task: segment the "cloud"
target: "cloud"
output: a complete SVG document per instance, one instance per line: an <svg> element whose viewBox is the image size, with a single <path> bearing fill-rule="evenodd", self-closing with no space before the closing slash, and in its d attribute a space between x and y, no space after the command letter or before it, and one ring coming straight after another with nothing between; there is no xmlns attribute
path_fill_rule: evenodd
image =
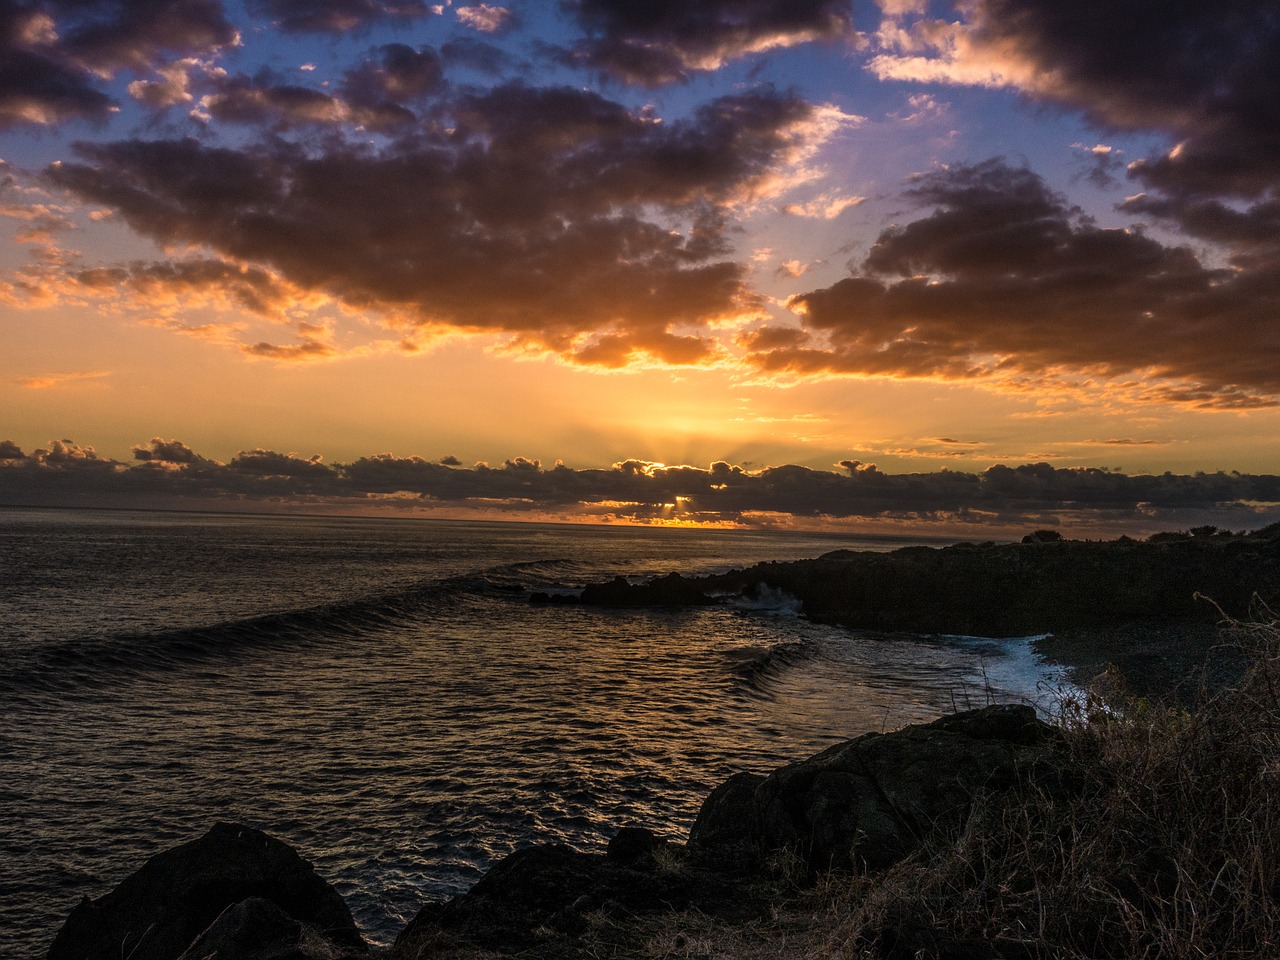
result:
<svg viewBox="0 0 1280 960"><path fill-rule="evenodd" d="M1158 211L1194 233L1205 221L1206 205L1217 202L1220 215L1230 209L1225 199L1273 206L1280 183L1280 114L1280 71L1274 51L1280 48L1280 20L1272 4L1248 0L1226 0L1214 4L1180 0L1153 6L1144 0L1099 0L1067 6L1052 0L978 0L962 8L965 19L952 23L911 15L920 11L893 11L878 35L881 53L870 61L872 71L885 78L1014 87L1034 98L1084 110L1103 127L1167 131L1177 145L1171 150L1130 163L1129 175L1164 197ZM1231 240L1219 216L1208 238ZM1246 233L1258 229L1246 215L1233 220ZM1266 209L1257 212L1268 221L1275 216Z"/></svg>
<svg viewBox="0 0 1280 960"><path fill-rule="evenodd" d="M334 125L354 121L353 113L342 100L315 89L294 84L272 83L268 78L253 78L240 75L218 79L215 92L201 96L198 108L192 111L192 117L206 121L212 119L226 123L266 125L282 129L299 124Z"/></svg>
<svg viewBox="0 0 1280 960"><path fill-rule="evenodd" d="M746 284L746 266L729 260L724 209L785 189L785 177L834 127L822 109L766 88L724 96L671 124L584 90L504 84L486 92L436 90L432 123L416 125L381 149L332 137L317 146L270 138L240 147L213 146L191 139L76 144L81 161L55 164L45 172L50 183L113 209L136 231L163 244L200 245L249 271L263 271L291 286L403 324L505 335L523 349L551 352L573 362L616 367L641 360L678 364L701 362L717 352L704 325L759 310L759 300ZM431 86L424 52L382 49L373 68L348 79L351 89L371 90L377 78L413 76L423 91ZM286 113L280 87L230 84L250 95L236 110ZM305 109L328 110L329 97L296 99Z"/></svg>
<svg viewBox="0 0 1280 960"><path fill-rule="evenodd" d="M1033 523L1048 512L1065 516L1068 522L1108 523L1132 529L1208 515L1259 525L1278 514L1280 478L1272 475L1213 474L1134 476L1092 468L1056 468L1046 463L993 466L980 473L954 472L890 474L856 460L841 460L838 473L785 464L753 471L720 460L706 468L626 459L607 469L544 468L540 460L513 456L498 466L461 467L453 456L434 461L385 453L329 465L319 457L257 449L241 452L225 464L203 457L181 441L156 437L133 448L133 463L119 463L64 439L25 455L13 441L0 441L0 503L128 502L255 502L283 506L463 508L570 517L610 516L633 520L755 523L762 516L833 521L960 522L968 515L999 523Z"/></svg>
<svg viewBox="0 0 1280 960"><path fill-rule="evenodd" d="M121 71L148 72L169 59L207 55L236 43L239 35L225 17L220 0L108 0L86 3L75 0L49 0L41 5L6 3L0 10L0 129L21 124L49 125L72 119L103 119L115 109L112 98L100 88L103 81Z"/></svg>
<svg viewBox="0 0 1280 960"><path fill-rule="evenodd" d="M439 54L430 47L424 46L416 49L403 44L388 44L378 48L362 63L345 73L342 87L345 94L354 103L373 106L385 101L399 105L436 92L443 84L443 67Z"/></svg>
<svg viewBox="0 0 1280 960"><path fill-rule="evenodd" d="M1210 269L1188 248L1165 246L1137 231L1097 228L1033 173L995 160L949 167L913 177L906 196L932 213L881 233L858 273L827 287L794 296L789 305L799 315L800 327L766 326L743 337L752 361L765 371L802 375L861 375L979 381L1017 390L1071 389L1070 382L1096 377L1104 395L1108 381L1135 401L1244 409L1278 402L1280 374L1272 360L1280 346L1273 322L1277 273L1271 265L1252 270Z"/></svg>
<svg viewBox="0 0 1280 960"><path fill-rule="evenodd" d="M241 345L240 350L251 356L289 362L320 360L332 359L338 355L338 351L333 345L312 337L302 337L298 343L281 345L262 342L250 345Z"/></svg>
<svg viewBox="0 0 1280 960"><path fill-rule="evenodd" d="M386 20L416 18L434 13L433 5L417 0L248 0L249 10L268 19L281 30L294 33L309 32L345 33L361 30Z"/></svg>
<svg viewBox="0 0 1280 960"><path fill-rule="evenodd" d="M831 41L853 37L851 4L846 0L707 0L697 3L636 4L605 0L563 0L562 4L576 19L588 36L561 55L567 62L597 70L625 82L654 86L687 79L691 73L716 70L728 62L750 54L817 41Z"/></svg>
<svg viewBox="0 0 1280 960"><path fill-rule="evenodd" d="M1118 175L1125 167L1120 150L1106 144L1096 144L1092 147L1081 144L1073 144L1072 149L1077 151L1075 157L1083 170L1075 176L1087 180L1099 189L1107 189L1115 186L1119 183Z"/></svg>
<svg viewBox="0 0 1280 960"><path fill-rule="evenodd" d="M210 258L194 258L185 260L137 263L128 266L75 269L68 276L80 292L108 301L124 303L144 311L165 313L186 312L197 306L241 310L279 321L285 320L289 307L306 303L306 295L267 270Z"/></svg>
<svg viewBox="0 0 1280 960"><path fill-rule="evenodd" d="M188 59L160 71L163 80L156 82L135 81L129 89L134 96L160 108L194 100L192 71L199 67L198 89L201 95L189 116L205 123L213 121L265 127L277 133L300 127L367 130L386 133L416 122L417 114L407 105L419 105L443 88L443 62L431 47L414 48L401 44L388 44L372 49L365 59L344 72L337 93L292 82L265 68L252 75L234 74Z"/></svg>
<svg viewBox="0 0 1280 960"><path fill-rule="evenodd" d="M782 207L782 212L799 217L832 220L848 209L859 205L867 199L862 196L844 196L824 194L806 203L791 203Z"/></svg>
<svg viewBox="0 0 1280 960"><path fill-rule="evenodd" d="M84 371L80 372L62 373L20 378L17 382L24 388L38 390L57 388L89 380L97 380L111 376L111 371Z"/></svg>
<svg viewBox="0 0 1280 960"><path fill-rule="evenodd" d="M497 76L505 70L519 66L519 61L506 51L477 37L465 36L447 41L440 46L440 56L449 66L459 66L492 76Z"/></svg>
<svg viewBox="0 0 1280 960"><path fill-rule="evenodd" d="M484 33L494 33L502 30L513 22L512 12L509 8L481 3L468 6L460 6L455 9L455 14L460 23L469 28Z"/></svg>
<svg viewBox="0 0 1280 960"><path fill-rule="evenodd" d="M147 445L138 445L133 448L133 456L135 460L150 462L158 462L178 464L200 462L205 460L198 455L186 444L176 440L166 441L159 437L153 437Z"/></svg>

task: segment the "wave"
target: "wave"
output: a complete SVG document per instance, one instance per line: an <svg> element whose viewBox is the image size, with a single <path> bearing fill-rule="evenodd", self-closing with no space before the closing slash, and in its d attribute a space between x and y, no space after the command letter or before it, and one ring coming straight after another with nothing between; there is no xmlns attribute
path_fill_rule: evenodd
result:
<svg viewBox="0 0 1280 960"><path fill-rule="evenodd" d="M231 662L245 655L359 641L371 635L416 621L427 606L440 606L466 592L484 591L484 585L460 579L422 584L391 594L370 596L264 614L219 623L145 632L122 632L99 637L54 641L23 651L9 651L6 667L0 671L0 693L19 695L31 692L59 692L117 684L200 664Z"/></svg>
<svg viewBox="0 0 1280 960"><path fill-rule="evenodd" d="M734 679L741 689L753 696L765 699L772 699L771 682L794 665L812 656L812 644L797 639L764 647L745 647L728 652L726 656Z"/></svg>
<svg viewBox="0 0 1280 960"><path fill-rule="evenodd" d="M506 590L547 591L578 590L588 581L611 578L614 568L622 569L627 565L622 562L595 563L589 566L579 559L563 558L546 558L534 560L517 561L488 568L478 575L492 589Z"/></svg>
<svg viewBox="0 0 1280 960"><path fill-rule="evenodd" d="M783 589L774 587L766 583L751 584L744 592L729 594L721 594L733 608L774 615L800 618L804 615L804 604L800 598Z"/></svg>

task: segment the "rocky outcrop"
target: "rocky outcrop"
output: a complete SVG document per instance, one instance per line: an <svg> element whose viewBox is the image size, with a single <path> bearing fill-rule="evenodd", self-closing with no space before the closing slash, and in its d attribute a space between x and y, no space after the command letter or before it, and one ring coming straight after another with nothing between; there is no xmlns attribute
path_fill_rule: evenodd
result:
<svg viewBox="0 0 1280 960"><path fill-rule="evenodd" d="M672 573L653 578L644 584L633 585L621 576L610 581L590 584L584 587L579 598L580 603L609 606L691 606L711 604L717 601L707 595L705 586L698 580L684 578L680 574Z"/></svg>
<svg viewBox="0 0 1280 960"><path fill-rule="evenodd" d="M1248 535L1222 535L1091 542L1035 539L1017 544L959 544L939 549L915 545L890 552L836 551L812 560L766 563L720 575L701 578L661 577L636 586L621 580L584 587L580 602L614 606L661 606L705 604L722 597L753 597L764 592L789 594L801 601L806 617L821 622L875 630L1014 636L1084 627L1107 627L1126 624L1215 623L1219 610L1196 596L1210 596L1228 614L1244 618L1256 593L1269 603L1280 599L1280 525Z"/></svg>
<svg viewBox="0 0 1280 960"><path fill-rule="evenodd" d="M881 869L905 857L931 839L956 834L964 824L976 797L1000 796L1034 781L1040 786L1061 787L1068 779L1060 736L1027 706L1011 705L968 711L885 735L869 734L830 748L805 761L782 768L762 779L739 775L718 788L705 802L690 835L689 848L700 857L737 863L752 855L761 863L780 853L796 856L810 874L830 869Z"/></svg>
<svg viewBox="0 0 1280 960"><path fill-rule="evenodd" d="M336 952L329 956L361 954L367 949L343 900L288 844L241 824L218 823L203 837L157 855L102 898L84 901L72 911L50 949L48 960L177 960L230 906L251 902L227 918L217 936L224 944L255 930L269 938L258 946L266 947L283 935L288 921L298 924L297 943L318 938L329 943ZM228 954L225 960L259 956L244 952ZM278 959L302 960L307 954L283 954ZM261 960L278 958L267 952ZM253 904L253 897L270 905Z"/></svg>

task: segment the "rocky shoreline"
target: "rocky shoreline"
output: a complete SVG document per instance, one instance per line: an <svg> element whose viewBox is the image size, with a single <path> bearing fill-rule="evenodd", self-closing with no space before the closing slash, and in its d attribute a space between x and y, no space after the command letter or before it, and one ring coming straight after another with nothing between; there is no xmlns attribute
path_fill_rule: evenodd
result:
<svg viewBox="0 0 1280 960"><path fill-rule="evenodd" d="M1081 768L1061 729L1044 724L1025 704L969 710L892 733L863 735L765 775L738 773L708 795L687 840L681 842L642 826L620 825L605 854L586 854L556 844L528 847L496 863L468 892L445 902L426 903L388 948L369 948L340 897L293 848L247 825L219 823L197 840L156 855L108 894L75 907L49 950L48 960L348 960L376 955L398 960L505 955L558 959L641 955L648 919L688 914L741 929L777 916L820 876L870 877L961 837L975 807L1017 810L1027 797L1044 809L1080 802ZM580 597L533 600L623 606L687 606L783 592L803 602L805 615L824 622L885 630L1013 636L1045 631L1039 652L1086 672L1117 663L1130 682L1165 693L1218 645L1215 623L1275 601L1280 580L1279 525L1250 535L1206 530L1145 541L1067 542L1040 533L1019 544L908 548L885 554L836 552L814 560L763 564L709 578L660 577L640 585L620 580L585 587ZM1018 957L1018 945L941 943L936 932L910 919L872 932L868 956ZM1210 684L1236 671L1228 654L1211 663ZM703 956L687 944L664 955Z"/></svg>
<svg viewBox="0 0 1280 960"><path fill-rule="evenodd" d="M795 599L808 619L849 628L879 631L1000 637L1036 636L1035 651L1047 660L1071 668L1077 682L1087 681L1110 665L1141 695L1186 697L1189 676L1198 684L1205 666L1211 683L1223 684L1237 676L1239 664L1230 651L1220 650L1220 625L1224 619L1249 620L1257 610L1280 605L1280 523L1251 533L1232 533L1204 527L1188 533L1160 533L1147 540L1072 541L1052 531L1037 531L1017 543L963 543L941 548L914 546L887 552L837 551L809 560L764 563L714 576L690 577L672 574L633 584L621 578L586 585L578 596L534 597L534 602L566 602L615 607L678 607L762 601L777 595Z"/></svg>
<svg viewBox="0 0 1280 960"><path fill-rule="evenodd" d="M1010 704L969 711L888 734L867 734L765 775L738 774L709 794L686 843L680 843L635 826L618 830L604 855L581 853L559 845L538 845L516 852L498 863L469 891L444 903L426 903L389 949L370 949L338 894L287 844L244 824L218 823L199 839L156 855L104 897L84 901L70 914L49 951L49 960L335 960L381 955L404 960L500 954L553 958L596 956L602 928L610 928L620 950L633 924L645 917L687 910L734 925L766 918L806 882L833 870L852 874L884 870L928 844L961 832L975 798L1013 798L1026 789L1070 791L1072 778L1061 736L1026 706Z"/></svg>

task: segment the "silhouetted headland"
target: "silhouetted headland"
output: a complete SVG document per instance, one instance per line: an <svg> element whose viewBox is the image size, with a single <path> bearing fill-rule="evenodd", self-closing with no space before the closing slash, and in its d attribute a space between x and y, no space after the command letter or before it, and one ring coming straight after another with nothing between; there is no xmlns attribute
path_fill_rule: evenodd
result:
<svg viewBox="0 0 1280 960"><path fill-rule="evenodd" d="M1038 653L1077 668L1084 678L1111 664L1152 692L1198 668L1216 642L1217 626L1224 618L1246 619L1259 602L1273 607L1280 592L1280 523L1252 533L1231 533L1204 526L1187 533L1160 533L1146 540L1079 541L1063 539L1054 531L1037 531L1017 543L961 543L941 548L911 546L888 552L839 550L814 559L764 563L718 575L694 578L671 574L634 585L621 578L585 586L577 602L614 607L679 606L793 598L812 621L863 630L994 637L1035 636Z"/></svg>

